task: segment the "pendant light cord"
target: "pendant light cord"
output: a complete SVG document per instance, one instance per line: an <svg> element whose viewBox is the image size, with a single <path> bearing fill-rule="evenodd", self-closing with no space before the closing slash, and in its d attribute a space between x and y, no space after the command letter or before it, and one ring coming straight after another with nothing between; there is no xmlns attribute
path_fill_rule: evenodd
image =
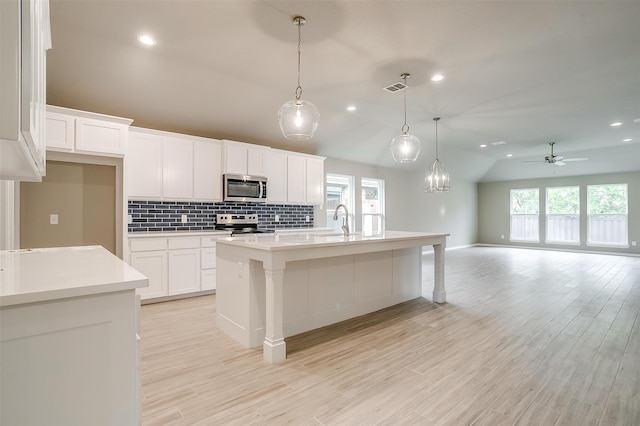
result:
<svg viewBox="0 0 640 426"><path fill-rule="evenodd" d="M401 129L402 133L407 134L409 131L409 127L407 123L407 93L406 95L407 89L407 83L406 85L407 75L403 73L403 78L405 87L403 88L404 100L404 124Z"/></svg>
<svg viewBox="0 0 640 426"><path fill-rule="evenodd" d="M298 28L298 37L297 56L298 54L297 61L297 82L296 95L296 100L300 100L302 93L302 88L300 84L301 66L301 25L303 24L300 18L297 18L296 24Z"/></svg>
<svg viewBox="0 0 640 426"><path fill-rule="evenodd" d="M435 130L436 142L435 140L436 154L436 160L440 161L439 160L438 149L438 122L440 118L438 117L437 117L433 119L436 123Z"/></svg>

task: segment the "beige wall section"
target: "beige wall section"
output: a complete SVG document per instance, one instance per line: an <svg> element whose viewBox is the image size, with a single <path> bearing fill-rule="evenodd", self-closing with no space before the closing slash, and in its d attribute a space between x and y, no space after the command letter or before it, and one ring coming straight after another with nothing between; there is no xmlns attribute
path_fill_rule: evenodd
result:
<svg viewBox="0 0 640 426"><path fill-rule="evenodd" d="M116 192L116 170L113 166L47 161L47 174L40 183L22 182L20 188L20 247L25 248L94 245L101 245L112 252L116 252L115 234ZM58 225L50 224L50 214L58 214Z"/></svg>

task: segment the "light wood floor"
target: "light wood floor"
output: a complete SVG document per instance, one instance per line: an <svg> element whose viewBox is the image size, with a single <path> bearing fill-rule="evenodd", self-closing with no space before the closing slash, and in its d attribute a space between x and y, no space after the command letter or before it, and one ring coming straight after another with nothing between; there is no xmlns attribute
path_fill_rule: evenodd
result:
<svg viewBox="0 0 640 426"><path fill-rule="evenodd" d="M543 425L640 425L640 258L488 247L476 247L450 251L446 255L447 304L438 305L421 298L357 319L287 339L288 357L282 364L270 365L262 361L261 349L246 350L215 327L216 297L210 296L142 306L142 380L144 425L470 425L534 424ZM432 258L425 257L425 284L431 294Z"/></svg>

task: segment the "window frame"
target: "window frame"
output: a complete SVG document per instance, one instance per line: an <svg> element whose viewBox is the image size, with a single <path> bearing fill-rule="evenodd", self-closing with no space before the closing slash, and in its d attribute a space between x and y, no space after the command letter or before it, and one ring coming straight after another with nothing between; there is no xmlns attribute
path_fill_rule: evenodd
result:
<svg viewBox="0 0 640 426"><path fill-rule="evenodd" d="M360 200L362 228L363 234L372 235L378 235L384 232L385 228L386 213L385 196L385 179L363 177L360 179L361 195ZM380 213L365 213L365 209L363 197L365 188L375 188L378 190L378 204L380 209ZM373 227L373 218L377 216L380 220L378 229L374 230ZM366 229L367 217L372 217L372 224L371 229Z"/></svg>
<svg viewBox="0 0 640 426"><path fill-rule="evenodd" d="M342 232L342 221L339 219L344 216L344 212L340 211L338 220L336 222L332 219L335 209L331 207L332 204L329 199L330 195L332 194L331 187L341 186L346 189L347 194L346 201L342 199L343 195L342 192L340 202L346 205L349 212L349 216L348 218L350 230L354 232L356 228L355 215L355 176L335 173L326 173L325 180L326 190L325 199L326 213L327 217L326 226L337 232ZM346 183L338 182L340 181L346 181Z"/></svg>
<svg viewBox="0 0 640 426"><path fill-rule="evenodd" d="M509 242L528 243L540 243L540 188L511 188L509 200L510 200L509 211L509 224L510 228L509 233ZM537 213L513 213L513 201L514 191L526 191L528 190L535 190L537 193ZM534 239L518 238L514 238L514 232L513 219L515 215L520 216L535 216L536 220L530 222L535 224L537 237Z"/></svg>
<svg viewBox="0 0 640 426"><path fill-rule="evenodd" d="M580 202L580 186L576 185L567 185L565 186L561 186L545 187L545 244L577 245L581 245L580 224L581 215ZM568 188L573 188L577 190L577 197L578 213L549 213L549 191L556 189L565 189ZM550 228L549 219L557 216L571 216L577 220L577 229L575 233L577 236L577 240L553 240L549 238L549 232Z"/></svg>
<svg viewBox="0 0 640 426"><path fill-rule="evenodd" d="M595 184L587 185L587 199L586 210L587 230L586 245L592 247L625 248L629 248L629 225L628 221L629 213L629 194L628 183L609 183L607 184ZM590 188L595 187L607 187L610 186L623 186L625 191L625 214L615 213L602 213L592 214L590 210L591 204L591 193ZM624 242L617 243L605 241L596 241L592 239L592 216L624 216Z"/></svg>

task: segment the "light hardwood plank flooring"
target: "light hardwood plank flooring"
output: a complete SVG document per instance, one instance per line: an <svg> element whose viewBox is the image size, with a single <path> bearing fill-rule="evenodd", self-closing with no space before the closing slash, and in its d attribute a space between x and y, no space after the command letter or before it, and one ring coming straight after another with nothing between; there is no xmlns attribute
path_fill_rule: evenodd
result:
<svg viewBox="0 0 640 426"><path fill-rule="evenodd" d="M421 298L365 316L287 339L287 361L273 366L263 362L261 349L244 349L215 326L216 296L207 296L143 306L141 312L143 425L542 425L640 425L640 258L619 256L487 247L474 247L446 252L447 304L438 305ZM424 284L430 296L432 287L432 257L424 256Z"/></svg>

